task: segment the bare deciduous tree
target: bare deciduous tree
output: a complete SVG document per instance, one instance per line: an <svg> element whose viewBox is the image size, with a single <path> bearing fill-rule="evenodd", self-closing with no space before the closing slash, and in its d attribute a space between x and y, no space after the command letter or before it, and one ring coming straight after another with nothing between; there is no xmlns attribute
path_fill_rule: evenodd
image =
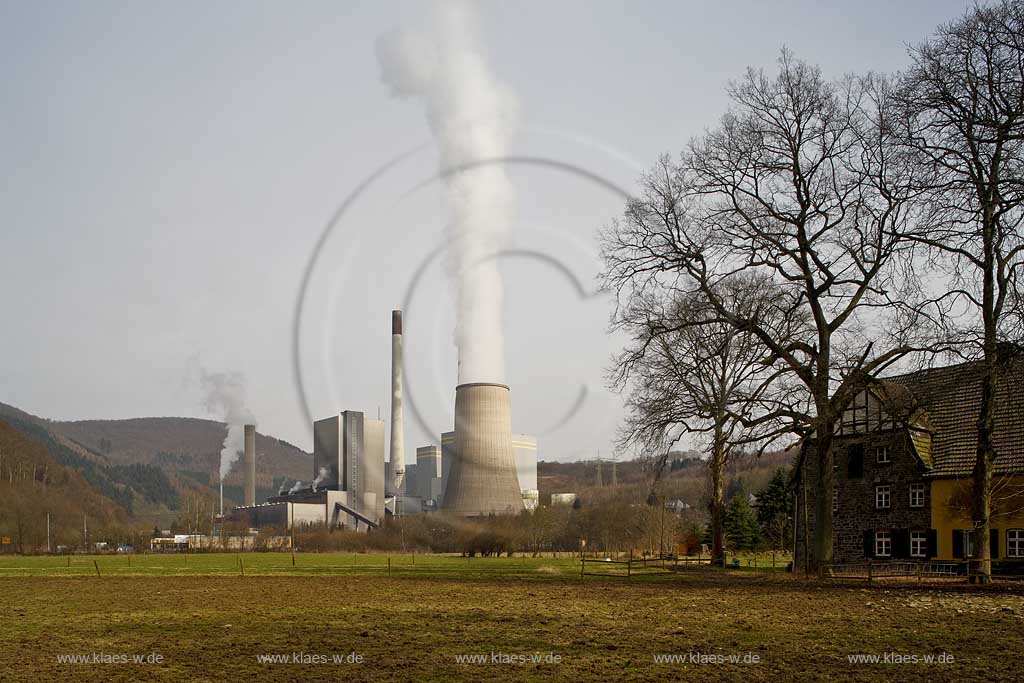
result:
<svg viewBox="0 0 1024 683"><path fill-rule="evenodd" d="M618 310L614 324L632 337L631 344L617 358L610 378L614 387L628 392L627 405L628 415L621 434L621 446L637 445L656 456L655 477L663 470L670 448L687 433L709 437L708 492L712 534L712 556L719 562L723 557L724 466L733 452L744 447L765 446L787 431L788 423L780 415L796 403L801 414L807 410L798 404L803 393L786 391L782 386L785 373L764 360L772 355L754 335L739 331L722 320L706 297L700 291L661 300L654 291L638 296ZM796 337L801 321L783 318L776 304L779 294L767 279L740 274L718 284L714 294L728 307L758 320L779 339ZM767 412L777 419L761 421L757 419Z"/></svg>
<svg viewBox="0 0 1024 683"><path fill-rule="evenodd" d="M704 296L716 313L715 320L754 337L769 350L769 362L784 369L806 389L812 407L806 413L783 409L780 415L762 414L759 421L784 416L804 435L813 434L817 470L813 568L832 562L833 431L843 409L868 380L918 350L933 348L934 342L923 333L935 302L926 300L905 257L908 246L903 237L914 218L905 159L881 144L885 127L883 104L890 92L884 79L870 78L827 82L818 69L783 52L776 78L752 69L728 90L734 105L718 127L690 143L675 165L665 159L643 179L642 192L603 236L606 284L622 301L660 289ZM776 304L782 319L808 319L810 333L797 338L780 338L773 327L717 294L719 284L741 272L766 278L781 291Z"/></svg>
<svg viewBox="0 0 1024 683"><path fill-rule="evenodd" d="M922 177L927 219L912 237L941 257L940 263L955 285L955 294L969 311L956 337L982 359L982 398L977 422L978 438L973 480L974 555L971 574L987 582L991 575L989 525L992 503L993 439L999 342L1021 338L1021 274L1024 270L1024 109L1024 2L1007 0L988 6L976 6L959 20L940 27L932 39L912 49L913 66L902 76L899 101L900 125L892 130L891 144L910 148Z"/></svg>

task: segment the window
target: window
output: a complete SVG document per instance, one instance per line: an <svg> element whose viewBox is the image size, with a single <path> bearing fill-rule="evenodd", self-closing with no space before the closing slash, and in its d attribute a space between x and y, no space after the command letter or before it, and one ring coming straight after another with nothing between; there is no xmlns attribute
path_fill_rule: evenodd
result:
<svg viewBox="0 0 1024 683"><path fill-rule="evenodd" d="M878 531L875 535L875 557L891 557L891 533L888 531Z"/></svg>
<svg viewBox="0 0 1024 683"><path fill-rule="evenodd" d="M973 557L973 534L971 530L963 530L964 540L964 547L965 553L964 557L969 558Z"/></svg>
<svg viewBox="0 0 1024 683"><path fill-rule="evenodd" d="M1011 529L1006 531L1006 557L1024 557L1024 529Z"/></svg>
<svg viewBox="0 0 1024 683"><path fill-rule="evenodd" d="M911 484L909 490L909 503L911 508L919 508L924 507L925 501L925 485L920 483L916 484Z"/></svg>
<svg viewBox="0 0 1024 683"><path fill-rule="evenodd" d="M864 449L862 444L853 444L847 450L847 477L850 479L858 479L863 477L863 465Z"/></svg>
<svg viewBox="0 0 1024 683"><path fill-rule="evenodd" d="M832 509L833 513L837 512L839 507L838 494L838 490L834 488L833 491Z"/></svg>
<svg viewBox="0 0 1024 683"><path fill-rule="evenodd" d="M927 541L927 536L926 532L920 531L912 531L910 535L910 557L926 557Z"/></svg>
<svg viewBox="0 0 1024 683"><path fill-rule="evenodd" d="M883 446L875 448L876 463L882 464L886 464L890 462L890 457L889 450L888 446Z"/></svg>
<svg viewBox="0 0 1024 683"><path fill-rule="evenodd" d="M876 509L886 509L890 508L891 489L891 485L878 485L875 490L876 496L875 505Z"/></svg>

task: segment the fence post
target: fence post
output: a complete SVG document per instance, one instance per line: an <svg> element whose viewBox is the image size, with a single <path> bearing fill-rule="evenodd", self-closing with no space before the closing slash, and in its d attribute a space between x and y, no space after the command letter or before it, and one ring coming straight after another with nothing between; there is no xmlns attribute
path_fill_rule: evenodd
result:
<svg viewBox="0 0 1024 683"><path fill-rule="evenodd" d="M387 559L387 576L391 578L391 559L389 556Z"/></svg>
<svg viewBox="0 0 1024 683"><path fill-rule="evenodd" d="M631 570L632 556L630 556L630 557L627 561L627 579L631 578Z"/></svg>
<svg viewBox="0 0 1024 683"><path fill-rule="evenodd" d="M581 570L580 574L581 580L584 576L585 572L585 558L581 558Z"/></svg>
<svg viewBox="0 0 1024 683"><path fill-rule="evenodd" d="M97 576L99 577L101 576L97 561L95 560L94 559L94 564Z"/></svg>

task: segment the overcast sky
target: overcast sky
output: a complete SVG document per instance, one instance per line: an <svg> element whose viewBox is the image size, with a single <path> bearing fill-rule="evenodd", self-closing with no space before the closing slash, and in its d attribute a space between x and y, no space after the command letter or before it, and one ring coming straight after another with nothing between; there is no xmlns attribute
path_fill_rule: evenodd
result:
<svg viewBox="0 0 1024 683"><path fill-rule="evenodd" d="M302 273L330 218L358 186L389 160L418 149L372 181L342 216L318 256L303 309L299 348L307 405L318 419L345 408L387 415L391 310L408 302L406 378L422 421L406 414L406 448L433 442L451 424L456 372L445 258L430 258L443 243L445 221L440 185L429 181L438 164L420 102L394 99L381 81L373 44L378 35L418 19L426 8L421 2L24 2L0 1L0 298L0 400L54 420L184 415L210 418L201 405L197 372L242 372L260 430L311 450L311 432L298 395L292 364L293 320ZM724 85L750 65L771 68L783 44L832 75L904 67L907 46L961 13L968 3L936 0L855 2L489 2L480 6L492 70L517 93L521 119L513 154L539 156L584 169L606 183L551 167L518 165L510 169L520 203L509 256L502 262L507 287L506 342L515 431L539 434L541 458L562 461L609 454L622 403L602 387L605 368L622 341L606 333L611 301L592 292L598 265L595 232L621 211L622 199L609 186L630 190L639 171L715 122L725 109Z"/></svg>

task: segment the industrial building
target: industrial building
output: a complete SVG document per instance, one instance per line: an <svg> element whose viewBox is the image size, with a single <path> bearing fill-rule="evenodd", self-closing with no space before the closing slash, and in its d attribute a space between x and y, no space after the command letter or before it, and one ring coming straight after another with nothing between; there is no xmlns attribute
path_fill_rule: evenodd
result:
<svg viewBox="0 0 1024 683"><path fill-rule="evenodd" d="M455 459L455 431L440 434L441 447L430 445L417 448L417 461L415 465L406 465L406 485L402 493L406 499L405 512L422 509L427 511L443 507L445 494L452 465ZM511 434L511 444L516 478L523 509L536 509L539 497L537 486L538 442L535 436L527 434Z"/></svg>
<svg viewBox="0 0 1024 683"><path fill-rule="evenodd" d="M384 421L368 418L360 411L345 411L340 414L314 422L314 477L310 485L298 487L274 497L262 504L237 507L229 513L228 520L254 528L286 528L325 524L333 527L361 531L378 526L384 518Z"/></svg>

